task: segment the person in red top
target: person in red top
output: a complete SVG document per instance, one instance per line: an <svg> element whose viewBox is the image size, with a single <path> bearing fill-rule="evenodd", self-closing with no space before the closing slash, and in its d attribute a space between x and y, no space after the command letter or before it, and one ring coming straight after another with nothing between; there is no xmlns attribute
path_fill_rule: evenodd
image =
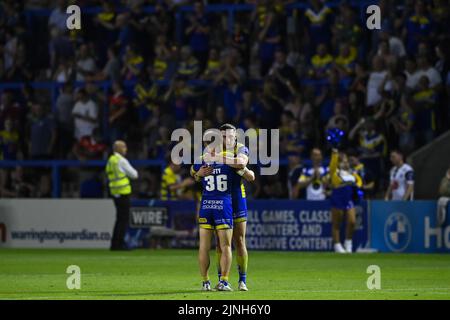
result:
<svg viewBox="0 0 450 320"><path fill-rule="evenodd" d="M82 161L87 160L96 160L103 159L106 151L107 151L107 147L103 142L102 144L97 128L91 136L84 136L75 144L73 148L73 152L77 158L77 159Z"/></svg>

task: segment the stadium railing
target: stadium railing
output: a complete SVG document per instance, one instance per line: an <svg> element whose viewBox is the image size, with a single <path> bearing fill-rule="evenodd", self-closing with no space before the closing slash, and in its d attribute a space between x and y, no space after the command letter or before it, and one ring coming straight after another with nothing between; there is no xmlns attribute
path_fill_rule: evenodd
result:
<svg viewBox="0 0 450 320"><path fill-rule="evenodd" d="M25 167L32 168L51 168L52 192L52 198L61 198L61 170L65 168L77 167L92 168L105 168L107 161L105 160L89 160L85 161L73 160L2 160L0 163L0 169L7 168ZM159 167L162 171L167 164L165 160L156 159L140 160L130 160L131 164L136 167ZM280 159L278 163L279 166L287 166L287 159ZM304 165L309 165L311 160L305 159L303 162Z"/></svg>
<svg viewBox="0 0 450 320"><path fill-rule="evenodd" d="M99 167L103 168L107 165L105 160L91 160L87 161L69 160L22 160L16 161L2 160L0 163L0 168L13 168L18 167L41 168L50 168L52 177L52 198L59 198L61 195L61 168L78 167ZM166 166L166 162L162 160L130 160L131 164L136 167L154 166L162 168Z"/></svg>

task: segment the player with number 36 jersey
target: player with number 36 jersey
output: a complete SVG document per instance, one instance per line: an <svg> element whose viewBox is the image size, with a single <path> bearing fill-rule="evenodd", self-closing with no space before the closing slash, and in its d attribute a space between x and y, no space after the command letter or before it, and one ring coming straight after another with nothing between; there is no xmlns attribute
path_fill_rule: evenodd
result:
<svg viewBox="0 0 450 320"><path fill-rule="evenodd" d="M210 165L213 169L212 174L202 178L203 191L199 215L199 227L207 229L233 229L233 209L232 200L233 182L236 182L235 174L235 169L223 163L218 163L206 164L203 160L202 164L194 164L193 169L194 171L198 171L202 165Z"/></svg>

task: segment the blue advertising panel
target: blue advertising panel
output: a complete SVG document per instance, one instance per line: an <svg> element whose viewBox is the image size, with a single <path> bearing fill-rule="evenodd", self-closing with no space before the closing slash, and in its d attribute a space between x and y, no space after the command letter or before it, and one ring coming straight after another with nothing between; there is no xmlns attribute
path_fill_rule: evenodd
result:
<svg viewBox="0 0 450 320"><path fill-rule="evenodd" d="M333 247L331 235L331 220L330 205L328 201L282 200L257 200L248 202L249 213L247 229L247 245L250 250L276 250L299 251L331 251ZM353 246L354 250L366 246L368 238L367 232L368 228L367 206L367 202L363 202L356 207L357 215L356 228L353 240ZM342 238L344 235L344 223L341 232Z"/></svg>
<svg viewBox="0 0 450 320"><path fill-rule="evenodd" d="M331 251L333 247L331 236L331 222L330 205L328 201L278 200L249 200L248 205L247 246L252 250L323 251ZM168 218L167 227L174 231L171 240L170 246L176 248L194 248L198 246L198 232L196 220L196 203L192 201L153 201L140 200L132 202L134 207L146 207L167 208ZM367 203L363 202L356 207L357 215L357 220L353 246L354 250L366 246L368 239L368 226ZM146 240L152 234L152 228L130 228L127 236L127 240L130 247L146 246L148 244ZM342 236L344 236L344 223L342 229Z"/></svg>
<svg viewBox="0 0 450 320"><path fill-rule="evenodd" d="M436 201L371 201L370 205L371 227L371 246L383 252L402 252L419 253L430 252L450 252L450 224L448 215L443 226L437 226L436 221L437 216L436 211Z"/></svg>

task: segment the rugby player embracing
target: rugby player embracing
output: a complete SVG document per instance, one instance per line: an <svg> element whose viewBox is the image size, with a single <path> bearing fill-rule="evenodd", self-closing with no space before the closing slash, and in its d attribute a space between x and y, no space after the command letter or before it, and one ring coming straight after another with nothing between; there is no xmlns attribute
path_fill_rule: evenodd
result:
<svg viewBox="0 0 450 320"><path fill-rule="evenodd" d="M234 168L233 181L231 185L232 200L233 222L234 227L233 234L233 239L236 247L239 276L238 288L242 291L247 291L246 280L248 257L245 240L247 213L247 206L246 201L245 188L242 182L242 177L248 181L254 181L255 177L254 172L245 167L248 161L248 149L244 145L236 143L236 128L229 124L225 124L220 127L223 138L223 146L225 150L221 155L213 156L218 162L225 163ZM216 288L220 290L221 286L221 279L223 278L222 257L223 255L222 246L216 245L216 255L219 283ZM199 167L193 167L191 173L197 181L204 178L211 173L206 167L203 166L196 170ZM206 152L213 152L206 148ZM216 242L220 245L220 239ZM204 134L207 135L208 131Z"/></svg>
<svg viewBox="0 0 450 320"><path fill-rule="evenodd" d="M250 182L255 180L255 173L247 168L249 151L245 145L237 142L237 135L236 128L230 124L223 124L220 128L223 139L224 147L227 152L222 161L228 164L237 170L234 176L236 182L233 186L232 197L234 227L233 234L233 240L236 250L236 258L238 266L239 279L238 282L238 289L241 291L248 291L246 283L248 259L248 254L246 246L246 241L247 207L245 188L242 178ZM222 253L219 246L216 247L217 258L217 262L220 261ZM220 268L218 268L218 276L220 280ZM228 157L231 153L232 157Z"/></svg>
<svg viewBox="0 0 450 320"><path fill-rule="evenodd" d="M231 268L232 258L231 244L233 231L232 202L232 187L234 180L234 169L223 163L216 162L204 156L201 164L194 164L191 170L195 172L196 179L200 174L203 188L198 220L199 224L199 236L200 240L199 249L199 263L200 271L203 281L202 290L207 291L211 291L211 285L208 274L209 264L210 266L209 252L211 248L211 243L214 233L217 233L218 244L223 252L220 262L221 276L218 288L219 291L232 291L228 281L228 276Z"/></svg>

